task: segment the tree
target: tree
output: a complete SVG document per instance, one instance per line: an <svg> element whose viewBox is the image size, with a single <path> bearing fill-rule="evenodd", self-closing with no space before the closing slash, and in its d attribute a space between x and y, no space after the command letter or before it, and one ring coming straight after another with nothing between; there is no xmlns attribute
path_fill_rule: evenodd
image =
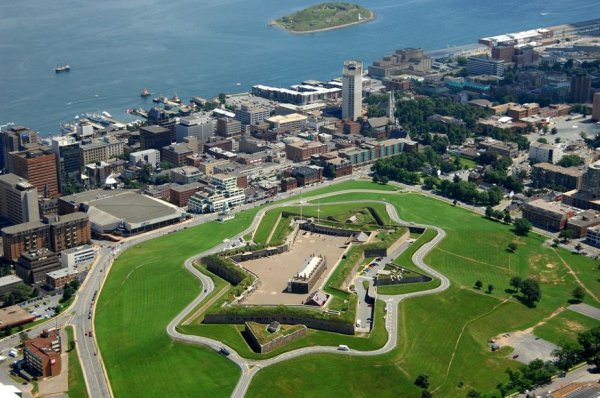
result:
<svg viewBox="0 0 600 398"><path fill-rule="evenodd" d="M577 155L573 154L571 155L565 155L559 160L558 165L562 166L563 167L571 167L580 165L582 163L582 159Z"/></svg>
<svg viewBox="0 0 600 398"><path fill-rule="evenodd" d="M515 232L517 235L526 236L532 228L532 226L530 222L526 219L522 218L516 218L514 224L515 228Z"/></svg>
<svg viewBox="0 0 600 398"><path fill-rule="evenodd" d="M426 390L427 389L428 389L430 384L429 382L428 375L424 374L419 374L415 380L414 383L416 386Z"/></svg>
<svg viewBox="0 0 600 398"><path fill-rule="evenodd" d="M507 247L510 252L514 253L517 249L517 244L513 242L512 242L508 244L508 247Z"/></svg>
<svg viewBox="0 0 600 398"><path fill-rule="evenodd" d="M29 336L26 331L21 331L19 334L19 338L21 343L22 343L27 340L29 340Z"/></svg>
<svg viewBox="0 0 600 398"><path fill-rule="evenodd" d="M553 136L554 135L558 133L558 131L556 127L553 127L550 132Z"/></svg>
<svg viewBox="0 0 600 398"><path fill-rule="evenodd" d="M481 393L473 389L472 389L467 393L466 397L469 398L480 398L482 397Z"/></svg>
<svg viewBox="0 0 600 398"><path fill-rule="evenodd" d="M379 179L379 183L385 185L389 182L389 178L386 176L381 176Z"/></svg>
<svg viewBox="0 0 600 398"><path fill-rule="evenodd" d="M518 276L515 276L511 278L509 283L511 287L512 287L518 292L521 288L523 283L522 279Z"/></svg>
<svg viewBox="0 0 600 398"><path fill-rule="evenodd" d="M582 302L585 296L585 291L580 285L576 286L572 292L572 295L574 299L578 302Z"/></svg>
<svg viewBox="0 0 600 398"><path fill-rule="evenodd" d="M524 280L521 288L521 292L523 296L523 300L526 304L531 306L535 306L535 304L541 300L541 290L538 282L535 280L529 278Z"/></svg>
<svg viewBox="0 0 600 398"><path fill-rule="evenodd" d="M509 212L507 212L504 214L503 221L506 223L510 224L512 222L512 218Z"/></svg>
<svg viewBox="0 0 600 398"><path fill-rule="evenodd" d="M571 238L572 240L573 235L573 231L568 229L565 229L559 232L559 238L562 238L564 243L568 243Z"/></svg>
<svg viewBox="0 0 600 398"><path fill-rule="evenodd" d="M489 284L488 287L487 293L488 292L490 295L493 292L494 288L493 284Z"/></svg>
<svg viewBox="0 0 600 398"><path fill-rule="evenodd" d="M600 326L597 326L586 332L582 333L578 335L578 342L582 348L581 355L582 359L587 361L597 367L600 367Z"/></svg>
<svg viewBox="0 0 600 398"><path fill-rule="evenodd" d="M482 288L483 284L484 283L480 280L477 280L475 283L475 288L479 290Z"/></svg>
<svg viewBox="0 0 600 398"><path fill-rule="evenodd" d="M485 209L485 217L488 218L492 218L493 212L494 211L492 207L491 206L487 206Z"/></svg>
<svg viewBox="0 0 600 398"><path fill-rule="evenodd" d="M548 144L548 142L546 138L542 137L541 137L537 139L537 142L545 144Z"/></svg>
<svg viewBox="0 0 600 398"><path fill-rule="evenodd" d="M423 389L421 394L421 398L432 398L432 394L429 390L425 389Z"/></svg>
<svg viewBox="0 0 600 398"><path fill-rule="evenodd" d="M579 253L583 248L584 247L580 244L582 243L578 243L575 247L575 250Z"/></svg>
<svg viewBox="0 0 600 398"><path fill-rule="evenodd" d="M4 329L4 336L10 336L12 333L12 329L10 325L6 325L8 326Z"/></svg>
<svg viewBox="0 0 600 398"><path fill-rule="evenodd" d="M69 285L71 286L74 291L76 291L78 290L80 286L80 282L78 278L75 278L75 279L71 281Z"/></svg>
<svg viewBox="0 0 600 398"><path fill-rule="evenodd" d="M563 370L568 370L580 361L581 351L581 347L577 343L573 342L561 342L557 348L552 351L551 355L556 359L555 363L557 367Z"/></svg>
<svg viewBox="0 0 600 398"><path fill-rule="evenodd" d="M226 100L226 94L224 93L219 93L218 96L218 100L220 104L225 104Z"/></svg>
<svg viewBox="0 0 600 398"><path fill-rule="evenodd" d="M66 285L63 291L63 295L61 301L63 302L67 301L72 297L74 292L72 287L70 285Z"/></svg>

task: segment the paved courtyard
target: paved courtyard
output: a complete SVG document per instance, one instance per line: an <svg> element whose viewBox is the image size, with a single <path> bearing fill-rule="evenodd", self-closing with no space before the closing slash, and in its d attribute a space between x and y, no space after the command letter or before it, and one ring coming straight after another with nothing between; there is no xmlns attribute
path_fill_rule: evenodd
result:
<svg viewBox="0 0 600 398"><path fill-rule="evenodd" d="M327 268L317 282L313 291L319 288L326 280L345 249L347 238L324 235L300 231L290 251L278 255L242 262L241 265L258 275L261 284L257 290L251 294L244 304L302 304L309 294L294 294L285 292L288 280L299 271L305 261L311 254L325 256L327 263Z"/></svg>

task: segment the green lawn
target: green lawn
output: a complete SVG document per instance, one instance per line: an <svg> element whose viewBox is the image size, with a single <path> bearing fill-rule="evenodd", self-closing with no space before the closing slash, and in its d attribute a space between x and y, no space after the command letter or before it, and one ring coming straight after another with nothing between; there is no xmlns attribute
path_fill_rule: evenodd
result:
<svg viewBox="0 0 600 398"><path fill-rule="evenodd" d="M280 18L275 21L276 24L292 32L308 32L316 30L335 27L352 23L359 21L359 15L365 20L372 17L372 13L363 7L353 4L336 2L334 3L325 3L314 5L286 16Z"/></svg>
<svg viewBox="0 0 600 398"><path fill-rule="evenodd" d="M72 326L68 326L65 328L68 338L68 357L69 361L68 372L68 392L69 398L87 398L88 396L84 377L77 353L75 346L74 334Z"/></svg>
<svg viewBox="0 0 600 398"><path fill-rule="evenodd" d="M425 260L452 280L452 288L441 294L403 301L400 306L399 347L391 354L376 358L362 359L363 378L377 380L377 396L419 397L419 393L411 384L418 373L429 374L434 396L453 397L464 397L471 387L488 394L494 393L497 382L507 380L504 370L519 364L505 358L503 353L491 353L486 345L489 339L503 332L526 329L542 321L558 308L567 304L576 282L559 257L573 256L564 250L554 251L543 246L544 239L534 233L525 238L515 236L507 225L490 221L461 208L417 194L391 195L358 193L322 199L321 203L346 200L379 199L383 197L396 206L402 219L440 226L446 230L447 236ZM371 385L364 383L353 383L352 377L356 363L351 359L338 357L312 356L310 362L295 361L282 363L265 369L258 373L247 396L267 395L292 396L291 391L306 390L306 386L311 385L309 396L328 395L332 390L331 385L315 386L311 381L317 377L330 376L340 395L369 396L372 392ZM509 279L514 275L536 278L540 282L543 298L535 308L527 308L507 292ZM585 270L577 275L592 292L597 292L595 266L591 259L573 255L577 262L568 261L571 267ZM477 279L483 280L484 288L493 283L495 289L491 295L471 288ZM510 255L505 249L510 241L519 244L516 253ZM387 369L390 380L379 380L380 369ZM328 372L324 367L336 369L335 375ZM277 387L264 388L269 381ZM278 375L285 375L279 384ZM351 380L348 386L342 380ZM465 387L458 388L460 381Z"/></svg>
<svg viewBox="0 0 600 398"><path fill-rule="evenodd" d="M573 342L577 342L577 334L590 329L598 325L598 321L594 319L570 310L565 310L556 316L550 319L543 324L535 328L533 333L537 336L556 344L559 344L564 341Z"/></svg>
<svg viewBox="0 0 600 398"><path fill-rule="evenodd" d="M114 393L116 397L162 397L166 393L180 397L217 396L230 396L241 372L238 367L210 349L173 342L167 335L165 330L167 323L198 294L200 289L199 283L183 266L184 260L194 254L210 248L246 228L257 211L253 210L237 217L234 223L209 223L165 236L136 246L123 253L114 263L98 300L96 316L96 333ZM198 366L211 370L204 372L198 372Z"/></svg>

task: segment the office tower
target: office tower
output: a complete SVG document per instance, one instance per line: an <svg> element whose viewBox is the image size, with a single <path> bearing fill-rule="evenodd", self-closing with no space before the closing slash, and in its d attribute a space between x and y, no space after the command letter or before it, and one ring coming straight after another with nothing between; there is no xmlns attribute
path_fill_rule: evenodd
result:
<svg viewBox="0 0 600 398"><path fill-rule="evenodd" d="M345 61L342 76L342 118L356 121L361 116L362 106L362 62L358 61Z"/></svg>

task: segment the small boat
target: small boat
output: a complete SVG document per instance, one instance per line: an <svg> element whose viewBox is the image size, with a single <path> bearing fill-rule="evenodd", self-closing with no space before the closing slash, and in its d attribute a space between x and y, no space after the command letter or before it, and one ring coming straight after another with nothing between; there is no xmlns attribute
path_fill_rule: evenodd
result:
<svg viewBox="0 0 600 398"><path fill-rule="evenodd" d="M151 95L150 89L149 91L147 88L144 88L141 93L140 96L143 97L147 97Z"/></svg>
<svg viewBox="0 0 600 398"><path fill-rule="evenodd" d="M241 86L241 84L242 83L238 82L237 81L236 86Z"/></svg>
<svg viewBox="0 0 600 398"><path fill-rule="evenodd" d="M67 72L70 71L70 65L65 63L66 64L58 65L54 68L54 71L57 73Z"/></svg>
<svg viewBox="0 0 600 398"><path fill-rule="evenodd" d="M112 115L106 111L103 111L102 114L103 115L108 118L112 118Z"/></svg>
<svg viewBox="0 0 600 398"><path fill-rule="evenodd" d="M175 94L170 100L172 102L179 104L181 104L182 101L181 100L176 93Z"/></svg>

